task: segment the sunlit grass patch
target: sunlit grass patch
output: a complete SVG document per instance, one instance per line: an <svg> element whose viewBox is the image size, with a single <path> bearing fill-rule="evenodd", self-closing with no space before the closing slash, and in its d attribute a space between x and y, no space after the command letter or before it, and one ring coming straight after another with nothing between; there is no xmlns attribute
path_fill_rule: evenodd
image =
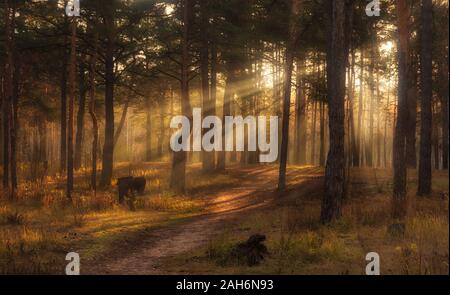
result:
<svg viewBox="0 0 450 295"><path fill-rule="evenodd" d="M169 194L161 194L155 196L138 198L136 202L136 208L141 209L151 209L161 211L170 211L187 212L191 212L200 211L204 207L205 203L200 199L196 200L192 198L181 196L177 196Z"/></svg>

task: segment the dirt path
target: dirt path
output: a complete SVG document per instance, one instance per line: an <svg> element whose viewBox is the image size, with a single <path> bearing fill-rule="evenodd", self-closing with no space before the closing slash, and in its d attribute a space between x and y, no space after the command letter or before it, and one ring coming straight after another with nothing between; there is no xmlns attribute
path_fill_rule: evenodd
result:
<svg viewBox="0 0 450 295"><path fill-rule="evenodd" d="M239 173L240 182L238 187L232 187L214 193L209 197L211 201L207 209L207 213L193 218L187 222L150 231L145 237L134 249L130 249L100 262L87 266L83 272L87 274L117 274L134 275L167 274L159 268L159 259L183 253L206 244L223 229L223 225L232 222L242 213L267 205L273 200L277 177L277 170L271 167L254 168L231 170L230 173Z"/></svg>

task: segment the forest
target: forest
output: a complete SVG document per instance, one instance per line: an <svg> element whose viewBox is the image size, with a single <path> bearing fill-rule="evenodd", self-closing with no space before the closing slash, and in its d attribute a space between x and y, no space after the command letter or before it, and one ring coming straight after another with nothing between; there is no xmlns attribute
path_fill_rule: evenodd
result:
<svg viewBox="0 0 450 295"><path fill-rule="evenodd" d="M411 275L449 274L448 164L449 136L448 1L442 0L107 0L0 0L0 177L0 274L65 274L67 253L77 253L81 260L81 274L366 274L366 254L375 252L381 258L380 274ZM187 121L188 148L175 150L171 146L178 115ZM225 124L230 117L243 118L244 127Z"/></svg>

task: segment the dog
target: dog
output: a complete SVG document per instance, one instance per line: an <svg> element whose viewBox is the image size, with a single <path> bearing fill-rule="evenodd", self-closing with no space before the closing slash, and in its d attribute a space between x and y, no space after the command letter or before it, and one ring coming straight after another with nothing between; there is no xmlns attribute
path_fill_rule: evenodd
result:
<svg viewBox="0 0 450 295"><path fill-rule="evenodd" d="M118 185L119 203L122 204L125 202L125 197L134 198L135 194L136 193L140 195L141 195L145 192L146 184L146 179L143 177L134 177L128 176L130 177L126 177L120 178L118 180Z"/></svg>

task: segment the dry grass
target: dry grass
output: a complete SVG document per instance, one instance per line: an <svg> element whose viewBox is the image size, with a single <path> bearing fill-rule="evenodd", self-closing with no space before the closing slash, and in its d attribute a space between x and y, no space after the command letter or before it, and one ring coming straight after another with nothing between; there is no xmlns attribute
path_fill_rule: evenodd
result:
<svg viewBox="0 0 450 295"><path fill-rule="evenodd" d="M416 176L410 172L409 183L409 208L405 234L401 237L388 234L388 228L391 222L390 215L391 185L389 172L378 170L376 180L373 171L365 169L353 171L351 194L344 204L343 217L332 225L324 226L319 223L321 195L321 180L315 183L306 183L295 192L283 197L272 209L256 211L241 218L238 224L224 230L219 237L211 241L207 247L169 259L164 262L167 269L178 273L213 274L365 274L365 255L373 251L381 254L381 274L448 274L449 229L448 214L448 173L436 172L433 179L434 192L431 197L425 198L415 197ZM227 262L230 250L234 244L245 240L251 235L256 233L266 234L270 256L259 266L251 268Z"/></svg>
<svg viewBox="0 0 450 295"><path fill-rule="evenodd" d="M88 181L83 171L78 172L75 190L72 203L67 202L64 192L64 186L59 177L48 177L41 181L22 183L19 189L18 200L11 202L0 196L0 274L58 274L64 272L66 252L77 251L85 260L107 253L119 244L150 228L159 226L200 213L207 202L202 196L179 196L170 192L167 186L168 170L162 165L134 167L131 175L147 177L147 187L145 196L138 197L136 211L132 212L126 207L118 206L115 188L95 194L88 189ZM207 179L198 174L201 185L216 185L224 180L220 177ZM129 170L127 165L121 164L116 171L118 176L127 175ZM198 189L197 185L189 184L191 190Z"/></svg>

